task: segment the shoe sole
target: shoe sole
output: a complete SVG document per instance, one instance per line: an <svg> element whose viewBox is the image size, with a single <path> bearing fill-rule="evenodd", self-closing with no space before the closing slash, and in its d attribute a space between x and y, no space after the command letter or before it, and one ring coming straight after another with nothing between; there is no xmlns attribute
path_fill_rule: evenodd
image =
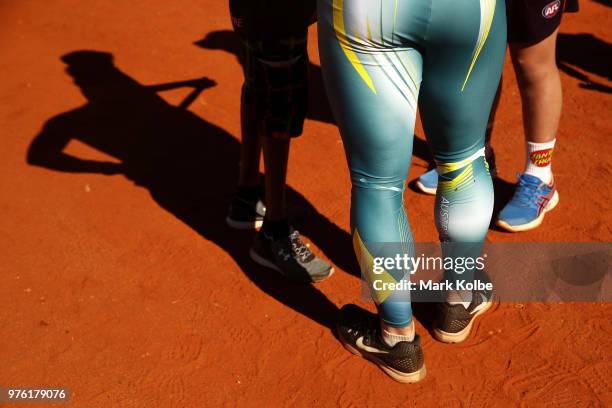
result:
<svg viewBox="0 0 612 408"><path fill-rule="evenodd" d="M417 180L415 183L419 190L424 193L427 194L432 195L436 195L437 187L435 188L428 187L423 184L420 180Z"/></svg>
<svg viewBox="0 0 612 408"><path fill-rule="evenodd" d="M253 248L250 248L249 255L253 261L262 266L266 267L275 271L279 273L284 276L286 276L284 272L274 263L258 254ZM335 271L331 266L329 274L322 278L315 279L311 278L312 283L317 283L325 280L332 276Z"/></svg>
<svg viewBox="0 0 612 408"><path fill-rule="evenodd" d="M544 217L546 213L552 210L558 205L559 201L559 195L556 190L552 198L548 204L541 213L535 220L525 224L519 225L512 225L500 219L497 220L496 225L508 231L513 232L520 232L529 230L534 229L538 227L543 223Z"/></svg>
<svg viewBox="0 0 612 408"><path fill-rule="evenodd" d="M490 301L486 302L486 306L477 312L476 312L474 316L468 325L462 330L456 333L446 332L438 328L434 328L433 333L434 337L438 340L445 343L459 343L464 341L470 334L472 327L474 323L478 317L486 312L492 307L493 303L494 302Z"/></svg>
<svg viewBox="0 0 612 408"><path fill-rule="evenodd" d="M263 224L263 220L249 221L238 221L234 220L228 216L227 218L226 216L226 222L229 227L240 230L245 230L260 229Z"/></svg>
<svg viewBox="0 0 612 408"><path fill-rule="evenodd" d="M396 370L388 366L382 361L375 357L368 354L364 354L352 346L339 334L340 341L347 350L356 355L366 359L377 365L380 368L389 376L393 379L401 383L415 383L420 381L426 377L426 369L425 364L416 372L407 374ZM336 333L339 333L338 329Z"/></svg>

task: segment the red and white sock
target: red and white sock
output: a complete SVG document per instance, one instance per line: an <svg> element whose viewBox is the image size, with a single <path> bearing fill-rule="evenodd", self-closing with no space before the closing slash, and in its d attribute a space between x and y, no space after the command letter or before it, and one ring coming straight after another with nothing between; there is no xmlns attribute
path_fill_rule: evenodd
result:
<svg viewBox="0 0 612 408"><path fill-rule="evenodd" d="M551 140L553 141L542 143L526 142L526 165L524 173L537 177L547 184L551 182L552 178L552 167L551 169L553 149L555 145L556 139Z"/></svg>

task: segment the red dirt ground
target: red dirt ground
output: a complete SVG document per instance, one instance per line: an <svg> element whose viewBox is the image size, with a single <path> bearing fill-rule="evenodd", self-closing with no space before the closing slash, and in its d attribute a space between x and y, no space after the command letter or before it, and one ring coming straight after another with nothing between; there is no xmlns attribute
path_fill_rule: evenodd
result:
<svg viewBox="0 0 612 408"><path fill-rule="evenodd" d="M420 384L406 386L393 382L376 367L344 351L330 330L338 307L359 298L348 234L349 181L339 135L321 98L315 27L310 31L313 84L312 109L303 137L293 143L289 171L290 197L302 214L297 224L316 249L338 267L334 278L312 288L289 284L247 259L251 234L227 229L223 216L236 179L241 75L225 1L22 1L0 2L0 63L1 195L0 250L0 386L67 386L72 392L70 407L307 406L499 406L520 405L601 406L612 403L612 304L502 304L484 317L466 344L446 345L435 342L420 324L429 376ZM564 107L554 165L562 202L537 231L514 235L491 230L490 241L610 241L610 138L612 130L609 68L612 16L605 2L582 1L580 14L563 17ZM500 176L499 197L505 198L523 160L520 106L514 75L508 62L494 139ZM111 52L116 68L131 78L104 91L82 84L89 101L66 71L60 56L79 49ZM100 165L88 173L57 171L26 163L26 152L43 127L52 140L43 150L69 153L85 159L115 162L126 175L100 175ZM436 240L431 198L408 190L406 199L416 239L424 243ZM187 87L156 93L145 86L205 77L217 82L200 93L186 110L174 108L193 90ZM410 180L420 174L428 164L423 142L417 142ZM85 72L100 67L83 60ZM582 74L596 84L583 86Z"/></svg>

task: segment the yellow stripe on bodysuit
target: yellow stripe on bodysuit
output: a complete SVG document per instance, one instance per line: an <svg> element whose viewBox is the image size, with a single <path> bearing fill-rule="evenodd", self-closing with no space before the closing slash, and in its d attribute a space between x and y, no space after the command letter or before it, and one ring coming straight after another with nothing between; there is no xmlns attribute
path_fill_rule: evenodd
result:
<svg viewBox="0 0 612 408"><path fill-rule="evenodd" d="M353 246L363 275L369 285L373 284L374 280L379 280L383 283L395 283L397 282L393 276L386 271L384 271L380 274L376 274L373 272L374 262L373 258L362 241L358 230L355 230L353 237ZM375 303L380 304L384 302L392 293L392 290L376 290L372 287L370 287L370 293Z"/></svg>
<svg viewBox="0 0 612 408"><path fill-rule="evenodd" d="M345 32L343 10L343 0L333 0L333 23L336 36L343 51L347 58L351 63L367 86L371 89L374 94L376 94L376 90L374 86L373 81L355 53L346 45L350 42Z"/></svg>
<svg viewBox="0 0 612 408"><path fill-rule="evenodd" d="M481 16L480 28L476 46L473 57L464 82L461 89L462 93L464 90L470 75L489 34L493 20L496 4L496 0L480 0Z"/></svg>
<svg viewBox="0 0 612 408"><path fill-rule="evenodd" d="M470 162L464 169L460 174L451 180L439 180L439 186L440 192L444 194L452 191L457 190L464 186L472 183L474 178L473 173L473 168Z"/></svg>
<svg viewBox="0 0 612 408"><path fill-rule="evenodd" d="M455 162L436 162L437 169L440 174L444 174L460 169L464 167L468 164L480 157L485 155L485 148L481 148L473 154L465 159Z"/></svg>

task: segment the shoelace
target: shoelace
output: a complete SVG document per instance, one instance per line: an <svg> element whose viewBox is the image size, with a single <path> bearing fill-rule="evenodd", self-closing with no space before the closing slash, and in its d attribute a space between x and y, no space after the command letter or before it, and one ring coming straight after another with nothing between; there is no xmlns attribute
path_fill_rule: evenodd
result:
<svg viewBox="0 0 612 408"><path fill-rule="evenodd" d="M533 207L538 205L538 201L536 198L534 201L534 197L538 197L536 194L537 189L543 184L536 179L529 179L522 177L519 173L519 182L516 191L515 198L521 206L526 207Z"/></svg>
<svg viewBox="0 0 612 408"><path fill-rule="evenodd" d="M298 231L294 230L289 237L291 244L293 253L298 257L300 261L304 262L305 261L312 256L312 252L310 250L304 243L301 239Z"/></svg>
<svg viewBox="0 0 612 408"><path fill-rule="evenodd" d="M375 337L378 333L377 329L369 319L355 322L353 326L348 328L347 331L350 334L356 334L360 337L363 336L365 345L367 345L370 343L370 339Z"/></svg>

